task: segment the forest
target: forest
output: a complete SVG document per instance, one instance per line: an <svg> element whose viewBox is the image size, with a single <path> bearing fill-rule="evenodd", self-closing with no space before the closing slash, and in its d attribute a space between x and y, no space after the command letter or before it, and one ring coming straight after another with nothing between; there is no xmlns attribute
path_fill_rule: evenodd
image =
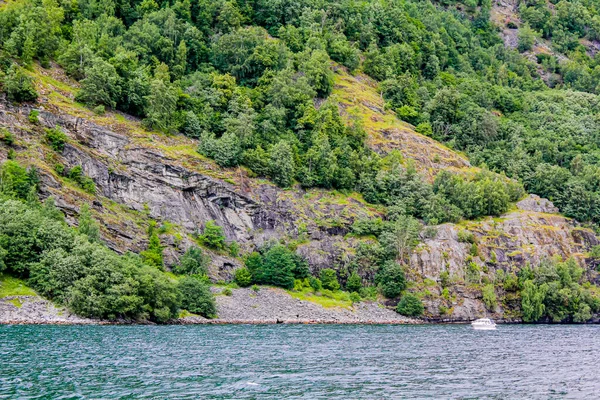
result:
<svg viewBox="0 0 600 400"><path fill-rule="evenodd" d="M492 0L438 1L395 0L375 1L339 0L179 0L175 1L135 0L12 0L0 5L0 88L11 102L33 102L38 95L27 71L35 62L46 68L54 62L81 85L75 99L99 114L115 109L142 119L146 128L170 134L181 133L199 141L197 151L225 168L243 166L252 176L268 178L280 187L322 188L361 193L367 202L387 207L388 218L382 228L357 221L353 229L378 236L382 247L378 256L383 280L385 266L404 256L403 249L385 252L385 236L412 236L417 219L431 225L502 214L528 191L552 200L562 213L596 229L600 223L600 53L592 49L600 38L600 5L597 0L546 2L533 0L519 1L517 21L492 22ZM470 174L439 173L431 184L397 153L380 155L367 146L365 129L358 122L345 124L331 95L336 67L366 74L375 80L388 108L418 131L464 153L482 171ZM309 279L298 260L281 250L266 248L257 253L240 276L252 274L252 282L292 287L295 279ZM144 308L158 320L174 313L176 306L154 305L135 299L136 315ZM273 256L289 270L282 278L261 273ZM518 28L518 44L514 49L504 44L501 30ZM134 257L121 257L128 269L141 268ZM73 178L93 193L93 184L78 174ZM28 274L36 282L36 270L48 264L42 258ZM83 246L79 239L70 237L68 246ZM47 211L36 211L36 218L50 218ZM549 46L544 52L535 50L541 43ZM146 254L146 265L156 263ZM8 201L3 206L21 207ZM26 200L27 192L15 196ZM96 310L91 315L108 315ZM60 299L61 293L47 293ZM12 260L16 272L20 264Z"/></svg>

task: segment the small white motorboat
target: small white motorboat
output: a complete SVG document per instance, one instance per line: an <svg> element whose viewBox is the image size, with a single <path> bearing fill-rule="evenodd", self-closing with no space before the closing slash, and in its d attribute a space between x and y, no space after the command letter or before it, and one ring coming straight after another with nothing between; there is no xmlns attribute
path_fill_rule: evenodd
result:
<svg viewBox="0 0 600 400"><path fill-rule="evenodd" d="M476 320L471 323L472 327L477 330L494 330L496 329L496 325L493 320L492 320L488 318L481 318Z"/></svg>

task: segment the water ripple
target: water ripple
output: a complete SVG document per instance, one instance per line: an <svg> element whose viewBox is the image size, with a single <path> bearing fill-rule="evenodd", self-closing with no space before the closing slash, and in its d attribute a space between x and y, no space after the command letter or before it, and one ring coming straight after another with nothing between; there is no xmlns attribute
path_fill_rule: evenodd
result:
<svg viewBox="0 0 600 400"><path fill-rule="evenodd" d="M0 326L0 399L359 399L440 399L537 399L598 398L600 383L596 362L600 356L600 343L597 326L500 326L498 330L489 332L474 331L468 326L322 326L279 325L275 326L12 326Z"/></svg>

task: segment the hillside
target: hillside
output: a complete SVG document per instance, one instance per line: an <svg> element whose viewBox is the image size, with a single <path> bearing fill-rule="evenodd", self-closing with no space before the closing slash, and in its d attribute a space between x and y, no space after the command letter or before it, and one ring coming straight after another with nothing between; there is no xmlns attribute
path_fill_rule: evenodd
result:
<svg viewBox="0 0 600 400"><path fill-rule="evenodd" d="M498 13L515 11L515 4L505 10L485 3L476 8L420 3L365 5L364 9L343 3L357 18L335 13L335 3L322 5L337 16L330 21L318 6L303 2L305 14L280 16L269 1L243 6L231 2L143 4L106 13L86 4L81 9L29 0L8 3L0 9L0 112L2 179L0 246L0 269L31 284L39 293L86 317L164 322L177 317L181 308L215 317L207 282L233 285L234 299L253 294L240 286L256 284L284 287L291 295L315 302L383 304L405 315L461 321L488 314L509 320L584 322L600 311L600 296L596 287L597 229L600 213L597 180L597 97L593 90L567 82L549 85L544 62L502 44ZM23 21L36 16L48 26L30 32L37 45L32 46ZM553 73L569 76L564 68Z"/></svg>

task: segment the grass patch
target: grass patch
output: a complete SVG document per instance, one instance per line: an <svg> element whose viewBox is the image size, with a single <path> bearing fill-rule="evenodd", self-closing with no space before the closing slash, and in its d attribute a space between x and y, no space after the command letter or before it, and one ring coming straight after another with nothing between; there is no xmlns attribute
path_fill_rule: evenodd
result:
<svg viewBox="0 0 600 400"><path fill-rule="evenodd" d="M294 298L312 302L320 305L325 308L331 308L335 307L344 308L350 308L352 304L349 293L341 291L331 292L333 291L323 290L323 292L315 293L310 289L305 289L301 291L286 291Z"/></svg>
<svg viewBox="0 0 600 400"><path fill-rule="evenodd" d="M37 295L35 291L26 285L26 284L23 280L9 276L4 274L0 274L0 298L4 298L10 296L35 296Z"/></svg>

